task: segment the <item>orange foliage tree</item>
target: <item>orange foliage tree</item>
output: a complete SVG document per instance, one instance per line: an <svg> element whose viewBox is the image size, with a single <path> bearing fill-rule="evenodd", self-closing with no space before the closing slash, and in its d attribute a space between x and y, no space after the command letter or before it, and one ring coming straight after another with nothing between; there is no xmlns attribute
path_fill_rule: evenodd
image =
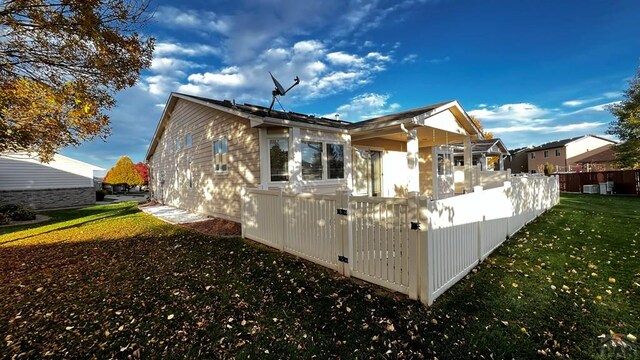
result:
<svg viewBox="0 0 640 360"><path fill-rule="evenodd" d="M117 162L115 166L110 169L103 180L103 182L114 185L121 184L125 184L129 186L135 186L144 184L144 180L140 173L134 164L129 157L123 155Z"/></svg>
<svg viewBox="0 0 640 360"><path fill-rule="evenodd" d="M50 160L56 150L69 145L76 145L96 137L105 138L109 135L109 119L106 112L115 105L114 94L137 83L141 70L150 66L154 42L153 38L145 38L137 32L147 21L146 12L148 4L146 0L69 0L61 1L39 0L5 0L0 5L0 21L2 32L0 39L0 151L25 151L37 153L44 162Z"/></svg>

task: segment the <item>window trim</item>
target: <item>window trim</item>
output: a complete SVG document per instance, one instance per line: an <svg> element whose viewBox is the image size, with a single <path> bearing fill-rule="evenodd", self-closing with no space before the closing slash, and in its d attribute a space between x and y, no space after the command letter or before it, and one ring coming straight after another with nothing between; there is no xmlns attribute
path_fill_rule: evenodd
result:
<svg viewBox="0 0 640 360"><path fill-rule="evenodd" d="M267 162L266 166L269 171L269 183L276 184L284 184L288 183L291 179L291 170L289 166L289 162L291 161L291 145L290 140L288 135L282 134L272 134L267 136ZM283 180L277 181L272 180L271 166L271 162L270 143L271 140L286 140L287 144L287 180Z"/></svg>
<svg viewBox="0 0 640 360"><path fill-rule="evenodd" d="M322 179L306 179L302 178L302 164L300 164L300 169L302 181L305 184L313 183L317 183L321 182L327 184L335 183L339 183L347 180L347 176L345 168L346 162L346 143L344 142L330 140L318 139L306 139L301 141L301 144L305 142L322 143ZM328 144L337 145L341 145L343 148L343 178L328 178L328 164L327 153L328 155L327 146Z"/></svg>
<svg viewBox="0 0 640 360"><path fill-rule="evenodd" d="M193 137L191 133L187 133L185 136L184 147L184 149L188 149L192 147L193 141ZM190 140L188 144L187 143L187 139L189 139Z"/></svg>
<svg viewBox="0 0 640 360"><path fill-rule="evenodd" d="M536 155L535 152L531 152L530 154L530 158L531 160L535 160L536 159Z"/></svg>
<svg viewBox="0 0 640 360"><path fill-rule="evenodd" d="M543 156L544 158L548 158L549 156L549 150L544 150L543 152Z"/></svg>
<svg viewBox="0 0 640 360"><path fill-rule="evenodd" d="M226 135L220 136L213 139L211 143L212 145L212 157L213 171L215 175L227 175L229 172L229 163L228 152L229 154L228 147L229 143ZM226 144L226 149L228 150L224 153L220 152L227 155L227 159L226 163L220 162L220 168L222 169L222 165L226 165L226 170L220 170L216 170L216 163L215 142L222 142L223 140ZM220 159L222 160L222 154Z"/></svg>
<svg viewBox="0 0 640 360"><path fill-rule="evenodd" d="M561 149L555 149L555 156L557 157L561 156Z"/></svg>

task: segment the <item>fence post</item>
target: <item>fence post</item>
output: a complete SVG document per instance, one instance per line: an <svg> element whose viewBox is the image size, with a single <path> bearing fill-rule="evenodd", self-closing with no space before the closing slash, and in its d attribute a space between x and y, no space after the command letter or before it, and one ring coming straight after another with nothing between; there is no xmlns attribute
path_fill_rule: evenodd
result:
<svg viewBox="0 0 640 360"><path fill-rule="evenodd" d="M478 222L478 249L477 253L479 262L481 262L484 260L483 251L483 237L485 229L486 223L486 217L487 216L483 215L482 220Z"/></svg>
<svg viewBox="0 0 640 360"><path fill-rule="evenodd" d="M429 305L433 303L431 287L430 268L432 264L430 260L430 242L432 224L429 216L431 212L430 200L419 201L418 212L419 210L419 220L421 225L418 239L419 255L418 259L419 265L419 296L422 303Z"/></svg>
<svg viewBox="0 0 640 360"><path fill-rule="evenodd" d="M410 231L409 238L408 264L409 282L409 298L414 300L418 299L419 289L419 273L420 257L419 248L420 226L419 201L419 192L410 192L408 195L408 219L410 219L412 231ZM418 224L416 229L413 224Z"/></svg>
<svg viewBox="0 0 640 360"><path fill-rule="evenodd" d="M284 251L285 247L286 240L286 212L283 195L283 189L280 187L278 196L279 200L279 203L281 211L281 220L279 224L279 231L280 237L279 235L280 240L278 244L279 251Z"/></svg>
<svg viewBox="0 0 640 360"><path fill-rule="evenodd" d="M245 204L247 193L247 191L246 186L242 186L240 191L241 205L240 214L241 212L241 237L244 238L245 236L245 225L246 221L245 210Z"/></svg>
<svg viewBox="0 0 640 360"><path fill-rule="evenodd" d="M353 261L353 250L351 234L351 228L350 223L352 216L349 204L350 202L349 190L336 190L336 212L335 239L338 258L338 271L343 275L350 278L350 268ZM337 212L340 210L344 210L346 212Z"/></svg>

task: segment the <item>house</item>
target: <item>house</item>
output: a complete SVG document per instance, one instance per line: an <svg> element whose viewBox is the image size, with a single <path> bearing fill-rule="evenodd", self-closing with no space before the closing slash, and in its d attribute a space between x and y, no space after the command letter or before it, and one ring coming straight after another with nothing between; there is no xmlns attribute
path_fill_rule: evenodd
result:
<svg viewBox="0 0 640 360"><path fill-rule="evenodd" d="M505 168L510 169L512 174L527 173L529 172L528 163L528 158L527 147L521 147L509 151L509 156L505 160Z"/></svg>
<svg viewBox="0 0 640 360"><path fill-rule="evenodd" d="M291 112L270 111L260 106L217 100L177 93L171 93L147 151L146 160L150 168L151 197L158 201L191 211L239 222L242 187L259 187L265 189L281 189L287 192L335 193L338 189L348 189L355 195L402 197L412 191L438 199L454 195L452 144L463 143L466 169L465 191L472 192L471 173L471 141L483 136L457 101L450 101L353 123Z"/></svg>
<svg viewBox="0 0 640 360"><path fill-rule="evenodd" d="M528 158L528 168L530 173L541 173L546 163L552 164L556 172L576 172L582 170L576 165L580 159L597 154L606 150L617 143L608 139L593 135L586 135L577 137L550 142L526 150Z"/></svg>
<svg viewBox="0 0 640 360"><path fill-rule="evenodd" d="M576 168L582 172L603 171L616 170L617 168L616 163L617 157L612 145L607 145L605 150L594 153L587 153L575 160Z"/></svg>
<svg viewBox="0 0 640 360"><path fill-rule="evenodd" d="M481 139L473 140L471 144L472 161L472 165L481 164L482 170L504 170L505 159L509 156L509 151L503 142L498 138L491 139ZM464 165L464 146L461 144L454 147L454 161L456 165ZM495 162L488 161L491 158L496 158Z"/></svg>
<svg viewBox="0 0 640 360"><path fill-rule="evenodd" d="M94 184L94 171L100 171L105 169L58 154L55 154L49 163L43 163L35 156L24 153L2 153L0 157L0 204L21 204L34 209L46 209L81 206L94 204L96 199Z"/></svg>

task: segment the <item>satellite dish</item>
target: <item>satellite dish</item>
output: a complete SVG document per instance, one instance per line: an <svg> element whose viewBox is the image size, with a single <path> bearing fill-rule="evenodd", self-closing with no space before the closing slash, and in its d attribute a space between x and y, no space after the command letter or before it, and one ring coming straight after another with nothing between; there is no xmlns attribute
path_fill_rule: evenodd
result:
<svg viewBox="0 0 640 360"><path fill-rule="evenodd" d="M269 73L273 82L275 86L275 88L272 92L272 100L271 104L269 108L268 115L270 115L271 111L276 100L280 103L281 108L282 106L277 98L277 96L285 96L287 92L297 85L298 85L300 81L298 76L294 77L294 82L289 88L285 90L284 88L274 76L270 71ZM283 110L284 112L284 107ZM285 113L286 115L286 110Z"/></svg>

